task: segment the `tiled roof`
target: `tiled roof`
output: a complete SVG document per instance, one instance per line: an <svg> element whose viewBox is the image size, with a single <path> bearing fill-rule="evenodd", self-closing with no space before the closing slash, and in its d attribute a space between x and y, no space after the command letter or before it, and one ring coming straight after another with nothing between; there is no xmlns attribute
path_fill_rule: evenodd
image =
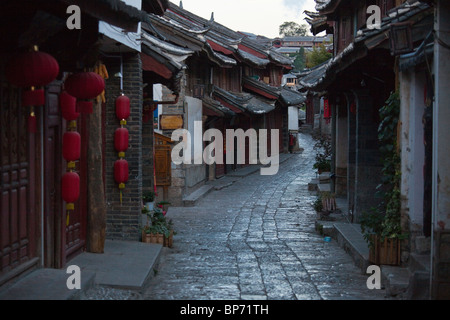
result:
<svg viewBox="0 0 450 320"><path fill-rule="evenodd" d="M390 11L388 16L382 19L381 29L363 29L359 30L354 41L336 56L324 63L310 70L305 76L300 78L299 82L305 91L308 90L320 91L325 89L327 85L333 81L338 73L346 68L355 61L367 55L368 50L375 48L389 38L389 31L391 24L409 20L414 17L423 18L420 14L431 8L430 6L419 1L411 3L406 2Z"/></svg>

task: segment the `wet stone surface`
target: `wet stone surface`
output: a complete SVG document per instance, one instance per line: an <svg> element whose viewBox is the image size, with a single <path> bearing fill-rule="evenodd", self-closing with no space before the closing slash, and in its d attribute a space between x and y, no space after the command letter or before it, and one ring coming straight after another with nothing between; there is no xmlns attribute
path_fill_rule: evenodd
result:
<svg viewBox="0 0 450 320"><path fill-rule="evenodd" d="M354 264L351 258L335 241L327 242L315 231L316 214L312 207L315 198L314 193L308 190L308 182L316 176L312 168L314 162L313 139L308 135L301 135L299 140L304 152L295 155L281 165L278 174L273 176L260 176L259 172L238 181L229 187L211 192L194 207L169 209L177 231L172 249L164 248L157 273L149 282L139 298L155 300L159 299L216 300L225 299L238 300L265 299L274 300L364 299L385 299L385 290L369 290L366 285L367 277Z"/></svg>

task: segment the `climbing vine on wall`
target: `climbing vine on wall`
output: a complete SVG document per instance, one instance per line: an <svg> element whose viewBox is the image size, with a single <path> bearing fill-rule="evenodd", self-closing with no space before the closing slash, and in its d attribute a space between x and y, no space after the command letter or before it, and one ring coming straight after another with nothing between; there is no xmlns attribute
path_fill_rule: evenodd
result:
<svg viewBox="0 0 450 320"><path fill-rule="evenodd" d="M400 153L397 140L397 129L399 121L400 105L400 101L398 92L393 92L379 112L381 121L378 130L378 137L383 165L381 183L378 187L378 195L382 197L383 201L378 208L372 208L371 212L364 214L361 220L361 224L365 239L369 240L369 235L374 233L384 238L397 238L402 239L406 237L401 228L401 205L400 194L401 162Z"/></svg>

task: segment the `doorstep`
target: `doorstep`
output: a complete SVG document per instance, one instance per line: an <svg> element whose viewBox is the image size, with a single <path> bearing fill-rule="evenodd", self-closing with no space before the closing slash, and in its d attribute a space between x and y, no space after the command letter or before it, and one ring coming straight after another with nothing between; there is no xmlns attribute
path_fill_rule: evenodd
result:
<svg viewBox="0 0 450 320"><path fill-rule="evenodd" d="M82 298L84 293L95 285L111 287L122 289L141 290L150 278L154 275L162 248L161 244L151 244L134 241L126 241L106 240L104 253L98 254L84 252L74 258L67 263L66 268L61 269L41 268L28 274L0 293L0 300L78 300ZM77 265L81 271L81 290L69 290L66 284L70 275L66 271L70 265Z"/></svg>
<svg viewBox="0 0 450 320"><path fill-rule="evenodd" d="M352 258L355 264L360 270L362 274L367 275L367 269L371 264L369 261L369 247L362 234L361 229L359 224L353 224L346 222L317 222L322 223L322 227L325 235L333 237L338 243ZM381 265L381 281L388 295L402 299L408 297L419 296L418 290L411 292L410 284L411 278L411 274L408 268L399 266L395 266ZM416 278L422 275L420 274L416 274ZM417 281L421 281L420 277Z"/></svg>
<svg viewBox="0 0 450 320"><path fill-rule="evenodd" d="M145 286L147 280L153 276L157 266L162 248L162 244L155 244L131 241L106 240L105 245L104 253L100 254L86 252L79 255L70 261L67 265L76 265L80 267L82 273L87 272L95 273L95 283L99 285L123 289L140 290Z"/></svg>
<svg viewBox="0 0 450 320"><path fill-rule="evenodd" d="M76 300L80 299L81 295L94 285L95 274L91 272L86 272L81 274L81 290L69 290L66 285L69 274L67 274L65 269L40 268L28 274L19 280L7 289L0 293L0 300Z"/></svg>

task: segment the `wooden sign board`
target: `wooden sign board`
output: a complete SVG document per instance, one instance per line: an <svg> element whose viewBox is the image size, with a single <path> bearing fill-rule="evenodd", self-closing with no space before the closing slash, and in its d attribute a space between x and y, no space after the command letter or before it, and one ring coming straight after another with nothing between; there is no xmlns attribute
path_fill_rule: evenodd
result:
<svg viewBox="0 0 450 320"><path fill-rule="evenodd" d="M161 115L160 118L160 129L163 130L174 130L183 128L183 116L181 115Z"/></svg>

